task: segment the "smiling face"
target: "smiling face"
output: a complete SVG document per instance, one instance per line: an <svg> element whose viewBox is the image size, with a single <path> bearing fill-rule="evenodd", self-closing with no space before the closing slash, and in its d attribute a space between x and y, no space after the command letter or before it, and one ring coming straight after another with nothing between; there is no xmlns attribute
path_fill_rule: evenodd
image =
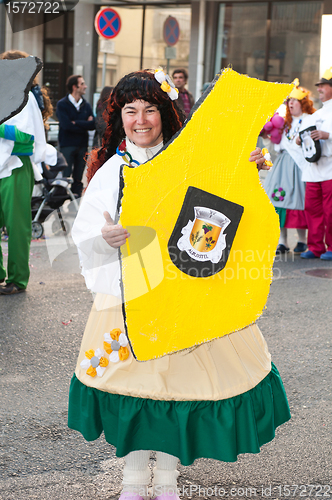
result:
<svg viewBox="0 0 332 500"><path fill-rule="evenodd" d="M149 148L157 145L163 140L162 131L162 122L160 113L156 106L145 101L139 100L127 104L121 109L121 114L124 130L127 137L138 146L144 148Z"/></svg>
<svg viewBox="0 0 332 500"><path fill-rule="evenodd" d="M302 109L300 101L294 98L290 98L288 101L288 105L290 112L292 116L297 117L302 115Z"/></svg>
<svg viewBox="0 0 332 500"><path fill-rule="evenodd" d="M332 99L332 87L330 84L326 83L322 84L317 85L317 89L321 102L324 102L329 100Z"/></svg>

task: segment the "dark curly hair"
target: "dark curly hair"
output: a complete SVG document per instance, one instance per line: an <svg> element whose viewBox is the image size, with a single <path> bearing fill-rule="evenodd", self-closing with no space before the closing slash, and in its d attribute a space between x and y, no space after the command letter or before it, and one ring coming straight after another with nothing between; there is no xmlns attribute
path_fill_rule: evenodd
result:
<svg viewBox="0 0 332 500"><path fill-rule="evenodd" d="M116 153L116 149L125 137L121 115L122 108L127 104L137 100L142 100L150 103L156 105L161 115L163 141L165 145L182 126L186 117L177 105L176 101L172 101L167 94L161 89L160 85L155 78L153 72L148 70L143 70L128 74L122 78L114 88L108 100L106 109L103 116L107 125L105 134L104 134L101 148L92 150L87 160L87 178L89 183L98 169L112 156Z"/></svg>

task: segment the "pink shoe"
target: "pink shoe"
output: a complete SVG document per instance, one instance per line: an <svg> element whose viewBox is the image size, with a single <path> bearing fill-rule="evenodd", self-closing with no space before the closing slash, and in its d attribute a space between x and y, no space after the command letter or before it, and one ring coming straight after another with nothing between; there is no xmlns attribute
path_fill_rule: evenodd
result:
<svg viewBox="0 0 332 500"><path fill-rule="evenodd" d="M119 498L119 500L144 500L139 494L132 492L122 492Z"/></svg>

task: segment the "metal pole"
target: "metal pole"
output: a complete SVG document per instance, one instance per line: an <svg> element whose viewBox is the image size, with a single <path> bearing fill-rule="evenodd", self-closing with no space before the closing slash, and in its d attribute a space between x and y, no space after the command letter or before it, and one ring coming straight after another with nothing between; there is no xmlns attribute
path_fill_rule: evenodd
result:
<svg viewBox="0 0 332 500"><path fill-rule="evenodd" d="M268 11L266 29L266 37L265 52L264 71L263 80L268 81L269 66L270 48L271 28L271 21L272 13L271 2L269 2L268 5Z"/></svg>
<svg viewBox="0 0 332 500"><path fill-rule="evenodd" d="M6 11L4 3L1 3L0 6L0 53L4 52L5 50L6 30Z"/></svg>
<svg viewBox="0 0 332 500"><path fill-rule="evenodd" d="M141 46L140 65L140 69L143 69L143 63L144 45L144 41L145 25L145 21L146 7L147 6L143 5L142 14L142 31L141 42Z"/></svg>
<svg viewBox="0 0 332 500"><path fill-rule="evenodd" d="M103 89L105 87L106 71L106 64L107 54L108 53L104 52L103 64L102 71L102 83L101 88Z"/></svg>
<svg viewBox="0 0 332 500"><path fill-rule="evenodd" d="M204 70L204 59L205 37L205 22L206 4L205 0L200 0L199 11L199 21L198 40L197 61L196 84L196 94L195 96L196 100L201 96L201 92L203 84Z"/></svg>

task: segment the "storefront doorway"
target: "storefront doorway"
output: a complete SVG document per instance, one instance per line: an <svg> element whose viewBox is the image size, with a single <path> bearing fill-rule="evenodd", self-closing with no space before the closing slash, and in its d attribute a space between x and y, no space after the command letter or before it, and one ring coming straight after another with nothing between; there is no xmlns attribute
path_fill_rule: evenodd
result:
<svg viewBox="0 0 332 500"><path fill-rule="evenodd" d="M59 100L67 94L65 83L67 78L73 73L73 48L74 26L74 11L68 11L63 15L55 19L44 24L44 57L43 84L48 88L54 107Z"/></svg>

